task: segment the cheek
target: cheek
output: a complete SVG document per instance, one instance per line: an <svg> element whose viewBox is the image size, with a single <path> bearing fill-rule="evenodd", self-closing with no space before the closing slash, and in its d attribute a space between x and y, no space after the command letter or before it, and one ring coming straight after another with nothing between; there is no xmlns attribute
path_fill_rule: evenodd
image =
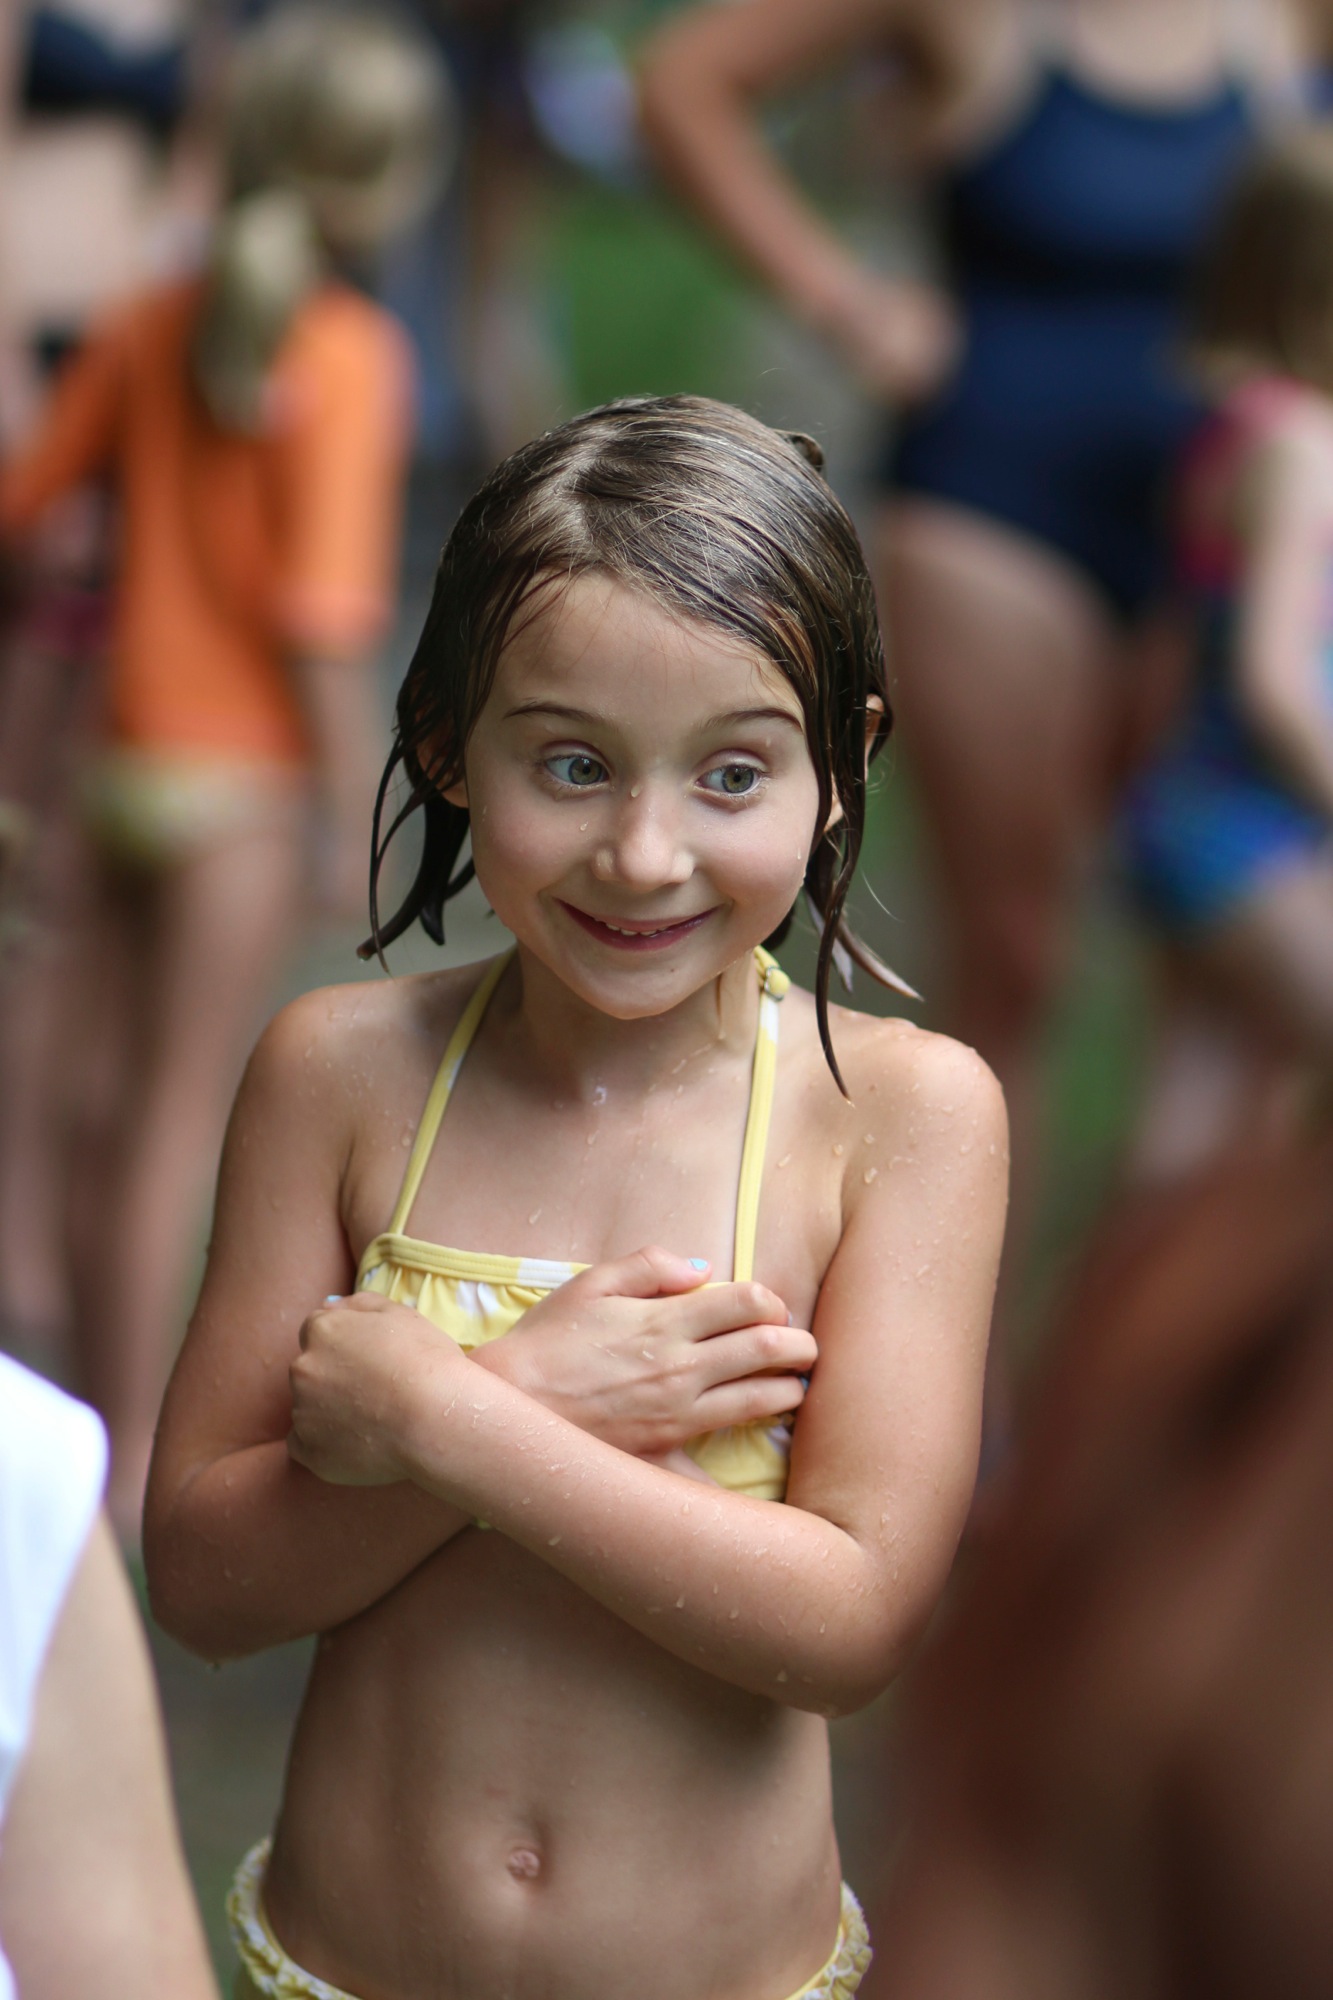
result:
<svg viewBox="0 0 1333 2000"><path fill-rule="evenodd" d="M473 799L471 810L473 859L479 884L499 915L503 904L524 891L544 884L565 867L585 837L577 831L578 821L554 811L527 786L502 787L484 788Z"/></svg>
<svg viewBox="0 0 1333 2000"><path fill-rule="evenodd" d="M781 903L784 914L801 890L810 848L818 803L817 785L812 777L808 787L794 788L782 799L780 809L738 815L719 831L714 864L720 876L725 874L729 886L744 900Z"/></svg>

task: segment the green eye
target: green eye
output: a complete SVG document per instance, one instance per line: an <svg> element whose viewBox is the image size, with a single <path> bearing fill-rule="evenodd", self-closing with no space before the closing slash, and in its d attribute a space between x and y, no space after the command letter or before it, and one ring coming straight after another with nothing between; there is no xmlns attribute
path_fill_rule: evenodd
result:
<svg viewBox="0 0 1333 2000"><path fill-rule="evenodd" d="M729 797L742 797L754 792L762 775L754 765L734 763L719 768L706 774L703 781L705 787Z"/></svg>
<svg viewBox="0 0 1333 2000"><path fill-rule="evenodd" d="M601 782L607 775L605 768L595 759L584 753L573 753L548 759L546 767L558 781L574 788L587 788Z"/></svg>

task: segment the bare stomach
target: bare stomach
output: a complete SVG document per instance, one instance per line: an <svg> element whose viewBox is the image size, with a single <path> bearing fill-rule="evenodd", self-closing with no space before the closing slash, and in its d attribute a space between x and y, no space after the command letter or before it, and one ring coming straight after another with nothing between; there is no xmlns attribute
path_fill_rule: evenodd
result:
<svg viewBox="0 0 1333 2000"><path fill-rule="evenodd" d="M731 1688L663 1652L502 1536L467 1530L369 1612L323 1641L300 1716L264 1895L269 1923L290 1957L361 2000L646 2000L783 2000L819 1970L832 1951L838 1925L838 1857L832 1825L826 1730L821 1720Z"/></svg>

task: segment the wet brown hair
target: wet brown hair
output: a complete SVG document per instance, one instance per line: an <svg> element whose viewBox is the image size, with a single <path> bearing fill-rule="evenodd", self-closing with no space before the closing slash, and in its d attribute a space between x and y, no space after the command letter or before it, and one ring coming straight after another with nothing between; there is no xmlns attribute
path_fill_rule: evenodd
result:
<svg viewBox="0 0 1333 2000"><path fill-rule="evenodd" d="M828 1027L828 985L835 954L847 954L886 983L908 991L847 928L842 914L865 831L867 718L874 715L872 756L882 749L891 727L882 643L871 581L853 524L823 476L820 448L803 435L778 432L732 406L690 395L621 400L590 411L524 445L497 468L464 510L442 553L427 620L398 697L394 741L376 805L371 875L372 936L362 954L380 953L417 920L436 943L444 941L444 905L473 876L472 862L458 863L469 827L467 811L441 796L462 774L466 745L492 685L499 655L519 616L532 616L572 577L597 573L650 596L670 613L715 629L763 656L783 674L800 700L820 797L804 885L821 931L815 988L819 1031L832 1070L841 1085ZM397 913L380 923L377 884L386 847L404 821L419 810L424 818L424 845L415 880ZM409 786L407 801L384 830L384 805L400 766ZM791 914L767 942L781 943Z"/></svg>
<svg viewBox="0 0 1333 2000"><path fill-rule="evenodd" d="M1204 362L1258 362L1333 394L1333 126L1309 122L1258 148L1236 177L1196 268L1190 299L1189 330L1192 347Z"/></svg>

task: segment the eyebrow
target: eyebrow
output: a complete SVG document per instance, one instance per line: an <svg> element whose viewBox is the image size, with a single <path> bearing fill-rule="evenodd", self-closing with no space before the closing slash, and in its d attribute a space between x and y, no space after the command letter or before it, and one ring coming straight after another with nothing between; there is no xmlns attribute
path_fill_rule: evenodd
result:
<svg viewBox="0 0 1333 2000"><path fill-rule="evenodd" d="M804 729L803 720L785 709L775 706L762 706L732 711L711 717L703 726L704 732L764 721L784 723L802 733ZM546 715L593 728L604 726L607 718L576 707L540 699L517 704L505 713L505 720L531 715Z"/></svg>

